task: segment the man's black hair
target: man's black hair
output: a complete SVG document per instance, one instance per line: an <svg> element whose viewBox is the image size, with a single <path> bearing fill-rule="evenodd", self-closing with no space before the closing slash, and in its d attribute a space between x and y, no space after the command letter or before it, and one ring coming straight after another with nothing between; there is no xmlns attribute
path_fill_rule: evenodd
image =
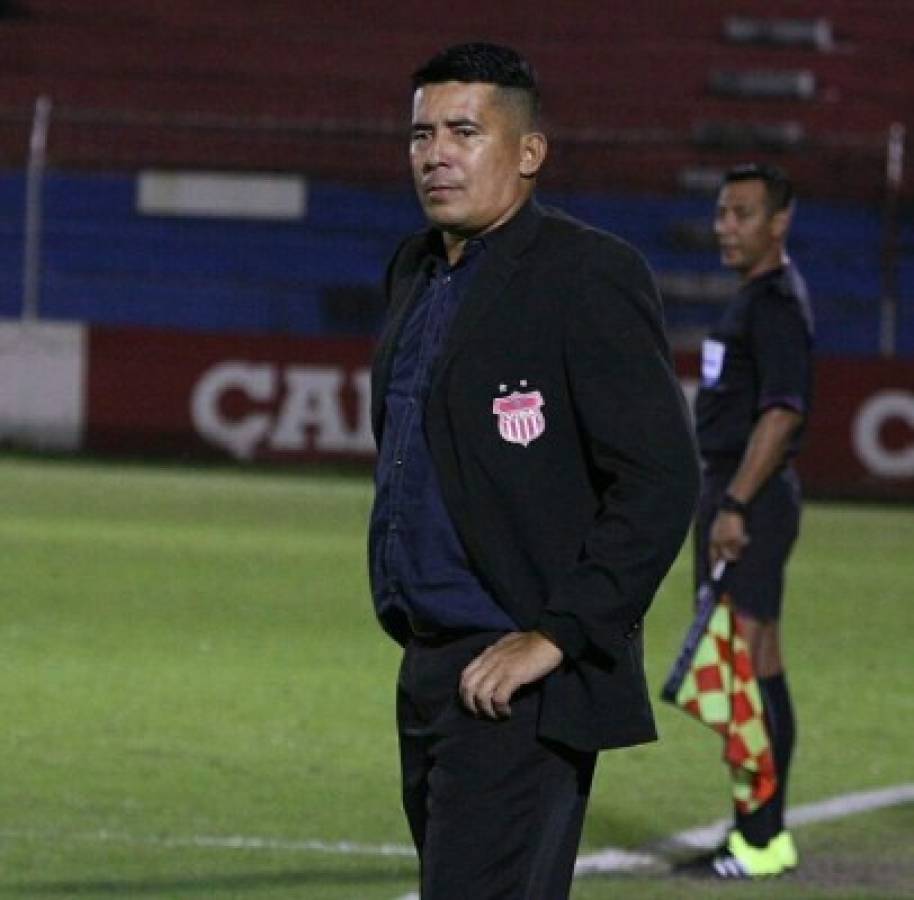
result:
<svg viewBox="0 0 914 900"><path fill-rule="evenodd" d="M412 80L413 91L427 84L437 84L453 81L468 83L484 83L496 85L523 99L528 113L531 127L538 124L540 111L540 94L536 72L528 61L512 48L487 42L472 42L452 46L440 52L413 73Z"/></svg>
<svg viewBox="0 0 914 900"><path fill-rule="evenodd" d="M765 187L769 215L793 207L795 197L793 185L786 173L775 165L751 163L737 166L726 172L723 179L723 184L753 180L761 180Z"/></svg>

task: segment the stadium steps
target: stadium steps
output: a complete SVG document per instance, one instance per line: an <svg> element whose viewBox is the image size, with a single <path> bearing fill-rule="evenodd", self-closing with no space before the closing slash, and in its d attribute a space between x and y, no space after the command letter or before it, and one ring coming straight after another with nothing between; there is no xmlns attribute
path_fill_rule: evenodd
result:
<svg viewBox="0 0 914 900"><path fill-rule="evenodd" d="M405 108L404 60L419 60L455 35L445 34L425 3L414 0L394 5L370 28L353 28L354 15L347 5L329 5L316 13L309 5L269 0L256 8L236 0L193 2L162 0L140 6L102 0L89 6L57 0L34 0L33 18L11 20L0 27L0 106L28 110L38 93L50 93L58 106L203 119L266 117L296 123L291 134L229 134L217 126L169 130L153 122L118 128L53 122L52 150L58 163L86 167L195 166L216 160L223 167L303 169L324 177L369 182L403 178L402 139L396 129ZM519 21L515 4L467 4L460 29L482 28L495 39L515 41L538 62L544 81L547 113L558 146L569 132L594 131L604 152L584 150L589 184L630 182L638 190L652 180L656 190L676 190L664 168L668 158L647 149L659 165L653 173L628 162L623 151L605 150L599 132L663 129L685 136L698 121L799 121L813 138L834 130L869 135L874 145L898 111L908 109L914 75L905 32L911 30L897 0L879 4L839 0L826 10L838 39L834 53L772 47L732 47L723 40L722 16L696 15L689 0L652 1L636 5L620 4L597 14L587 5L563 7L563 15L527 9ZM812 101L748 103L709 95L707 78L713 69L809 67L821 88ZM830 164L813 169L803 187L828 195L834 188L832 154L826 153ZM751 2L741 5L741 15L795 16L795 4ZM21 128L0 127L0 158L22 159ZM391 132L371 143L338 132L359 123L380 124ZM308 125L338 133L335 137L301 136ZM568 183L573 169L559 169L555 183ZM856 186L873 200L877 184ZM707 157L694 149L692 163Z"/></svg>

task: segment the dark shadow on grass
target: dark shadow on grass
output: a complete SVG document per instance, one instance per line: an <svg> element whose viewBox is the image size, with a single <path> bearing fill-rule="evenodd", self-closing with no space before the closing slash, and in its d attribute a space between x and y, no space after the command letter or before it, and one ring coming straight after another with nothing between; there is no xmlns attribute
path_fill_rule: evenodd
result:
<svg viewBox="0 0 914 900"><path fill-rule="evenodd" d="M288 887L301 887L318 884L325 885L354 886L393 882L415 881L418 876L415 866L403 865L394 867L375 867L351 872L327 870L252 873L232 875L218 874L171 878L70 880L9 883L0 883L0 895L9 897L104 895L116 897L152 896L172 891L200 892L202 896L210 896L219 891L252 892Z"/></svg>

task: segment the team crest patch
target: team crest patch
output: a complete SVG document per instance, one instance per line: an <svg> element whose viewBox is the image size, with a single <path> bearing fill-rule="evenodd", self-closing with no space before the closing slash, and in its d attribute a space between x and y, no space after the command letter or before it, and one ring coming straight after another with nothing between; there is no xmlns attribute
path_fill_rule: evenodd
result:
<svg viewBox="0 0 914 900"><path fill-rule="evenodd" d="M493 414L498 417L498 427L500 436L508 443L519 444L525 447L544 433L546 424L543 412L544 400L540 391L522 392L514 391L510 395L493 399ZM507 386L501 385L501 391L507 390ZM520 386L525 387L527 382L522 381Z"/></svg>

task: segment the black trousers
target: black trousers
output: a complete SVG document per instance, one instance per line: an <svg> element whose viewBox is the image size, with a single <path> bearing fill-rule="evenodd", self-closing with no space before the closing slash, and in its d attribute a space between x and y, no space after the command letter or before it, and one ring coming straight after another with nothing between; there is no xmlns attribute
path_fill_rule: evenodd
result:
<svg viewBox="0 0 914 900"><path fill-rule="evenodd" d="M412 640L406 648L398 682L397 714L401 756L404 807L421 863L422 900L561 900L568 897L596 756L543 742L535 736L541 695L536 685L520 690L511 703L512 717L497 721L474 717L462 704L457 690L462 669L484 648L499 638L498 633L479 633L451 639Z"/></svg>

